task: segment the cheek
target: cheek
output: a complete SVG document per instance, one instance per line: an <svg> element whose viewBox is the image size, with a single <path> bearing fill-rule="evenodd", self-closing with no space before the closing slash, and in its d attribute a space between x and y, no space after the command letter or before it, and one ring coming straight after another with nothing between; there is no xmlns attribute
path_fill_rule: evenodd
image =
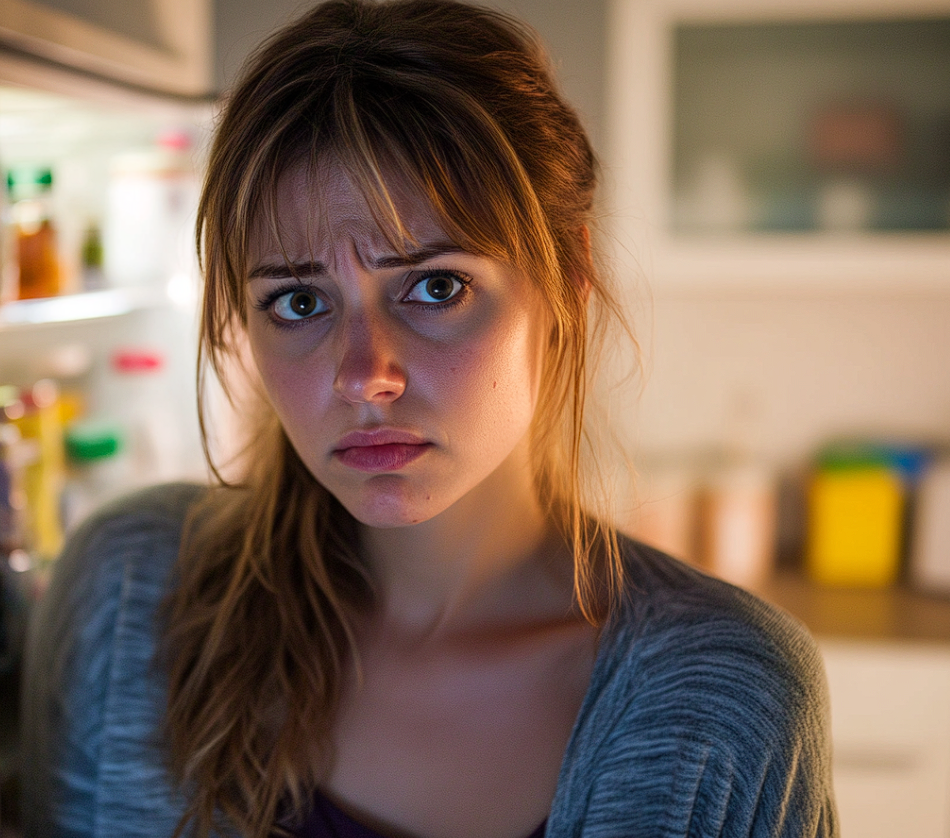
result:
<svg viewBox="0 0 950 838"><path fill-rule="evenodd" d="M467 342L452 350L430 352L427 365L429 371L427 377L440 402L451 405L459 417L460 427L470 434L481 436L496 433L506 427L522 433L531 420L536 405L539 362L538 345L528 321L513 322L505 328L498 328L476 341Z"/></svg>
<svg viewBox="0 0 950 838"><path fill-rule="evenodd" d="M321 394L326 390L332 389L332 382L325 383L326 371L320 368L313 357L304 358L279 350L269 341L264 329L259 328L258 334L249 328L251 356L263 390L282 423L293 438L298 430L297 426L312 427L313 423L305 419L320 409L325 399Z"/></svg>

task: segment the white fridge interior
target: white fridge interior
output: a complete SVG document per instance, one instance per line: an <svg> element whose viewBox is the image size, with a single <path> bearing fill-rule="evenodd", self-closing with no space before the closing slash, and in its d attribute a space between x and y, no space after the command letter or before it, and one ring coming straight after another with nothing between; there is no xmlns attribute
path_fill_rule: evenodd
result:
<svg viewBox="0 0 950 838"><path fill-rule="evenodd" d="M193 226L210 115L208 107L124 96L120 104L0 83L0 166L4 174L2 281L0 285L0 397L8 471L36 469L35 458L45 456L44 442L29 449L24 414L39 401L56 399L64 455L52 476L63 531L68 531L96 504L138 486L173 480L206 480L207 474L200 439L195 395L198 275ZM54 296L24 295L19 285L18 214L22 200L13 181L38 173L53 184L42 193L54 232L59 284ZM21 562L51 558L53 539L36 533L35 509L17 509L37 502L29 473L14 488L13 511L25 518L20 534Z"/></svg>

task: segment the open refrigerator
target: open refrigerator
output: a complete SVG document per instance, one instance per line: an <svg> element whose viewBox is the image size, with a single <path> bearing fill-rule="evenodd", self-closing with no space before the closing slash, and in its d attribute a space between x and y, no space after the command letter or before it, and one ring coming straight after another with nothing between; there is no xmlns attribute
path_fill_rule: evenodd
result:
<svg viewBox="0 0 950 838"><path fill-rule="evenodd" d="M141 486L176 480L205 481L209 478L200 437L196 396L199 273L194 241L194 221L213 108L207 101L162 98L103 85L45 86L9 83L0 76L0 169L3 173L0 296L0 681L0 807L4 801L4 786L14 774L16 727L16 674L29 608L39 596L64 540L95 508ZM0 808L0 833L10 819Z"/></svg>
<svg viewBox="0 0 950 838"><path fill-rule="evenodd" d="M50 560L60 548L63 533L76 525L89 508L124 490L159 481L205 478L194 391L199 277L193 230L209 117L208 108L143 101L122 105L0 84L0 162L6 182L0 297L0 409L3 419L6 470L13 497L8 513L19 518L16 548L28 554L17 561Z"/></svg>

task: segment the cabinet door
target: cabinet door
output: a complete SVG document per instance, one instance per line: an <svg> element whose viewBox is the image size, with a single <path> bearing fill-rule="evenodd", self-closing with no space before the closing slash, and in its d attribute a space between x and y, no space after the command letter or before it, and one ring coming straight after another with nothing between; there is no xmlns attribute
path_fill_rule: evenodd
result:
<svg viewBox="0 0 950 838"><path fill-rule="evenodd" d="M612 235L645 265L658 290L732 289L742 291L916 290L943 294L950 285L950 173L944 153L950 126L950 0L610 0L607 157L613 191Z"/></svg>
<svg viewBox="0 0 950 838"><path fill-rule="evenodd" d="M0 50L5 46L62 65L147 90L185 96L206 96L210 90L210 0L123 0L120 4L109 0L0 0Z"/></svg>
<svg viewBox="0 0 950 838"><path fill-rule="evenodd" d="M822 643L831 694L835 789L844 838L950 838L950 649L920 644Z"/></svg>

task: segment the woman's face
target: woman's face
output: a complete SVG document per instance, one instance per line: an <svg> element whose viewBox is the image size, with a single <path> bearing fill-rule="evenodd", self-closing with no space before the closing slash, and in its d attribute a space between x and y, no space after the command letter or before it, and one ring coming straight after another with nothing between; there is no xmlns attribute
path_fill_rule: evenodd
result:
<svg viewBox="0 0 950 838"><path fill-rule="evenodd" d="M362 197L341 169L327 164L313 180L301 166L283 178L278 191L279 243L266 233L253 237L247 288L249 342L267 394L294 447L313 475L363 524L381 527L408 525L432 519L493 476L514 469L517 477L500 481L512 493L530 487L526 453L528 431L535 410L546 317L539 294L526 276L506 264L459 250L445 235L427 203L394 188L397 211L416 241L407 245L408 259L393 250Z"/></svg>

